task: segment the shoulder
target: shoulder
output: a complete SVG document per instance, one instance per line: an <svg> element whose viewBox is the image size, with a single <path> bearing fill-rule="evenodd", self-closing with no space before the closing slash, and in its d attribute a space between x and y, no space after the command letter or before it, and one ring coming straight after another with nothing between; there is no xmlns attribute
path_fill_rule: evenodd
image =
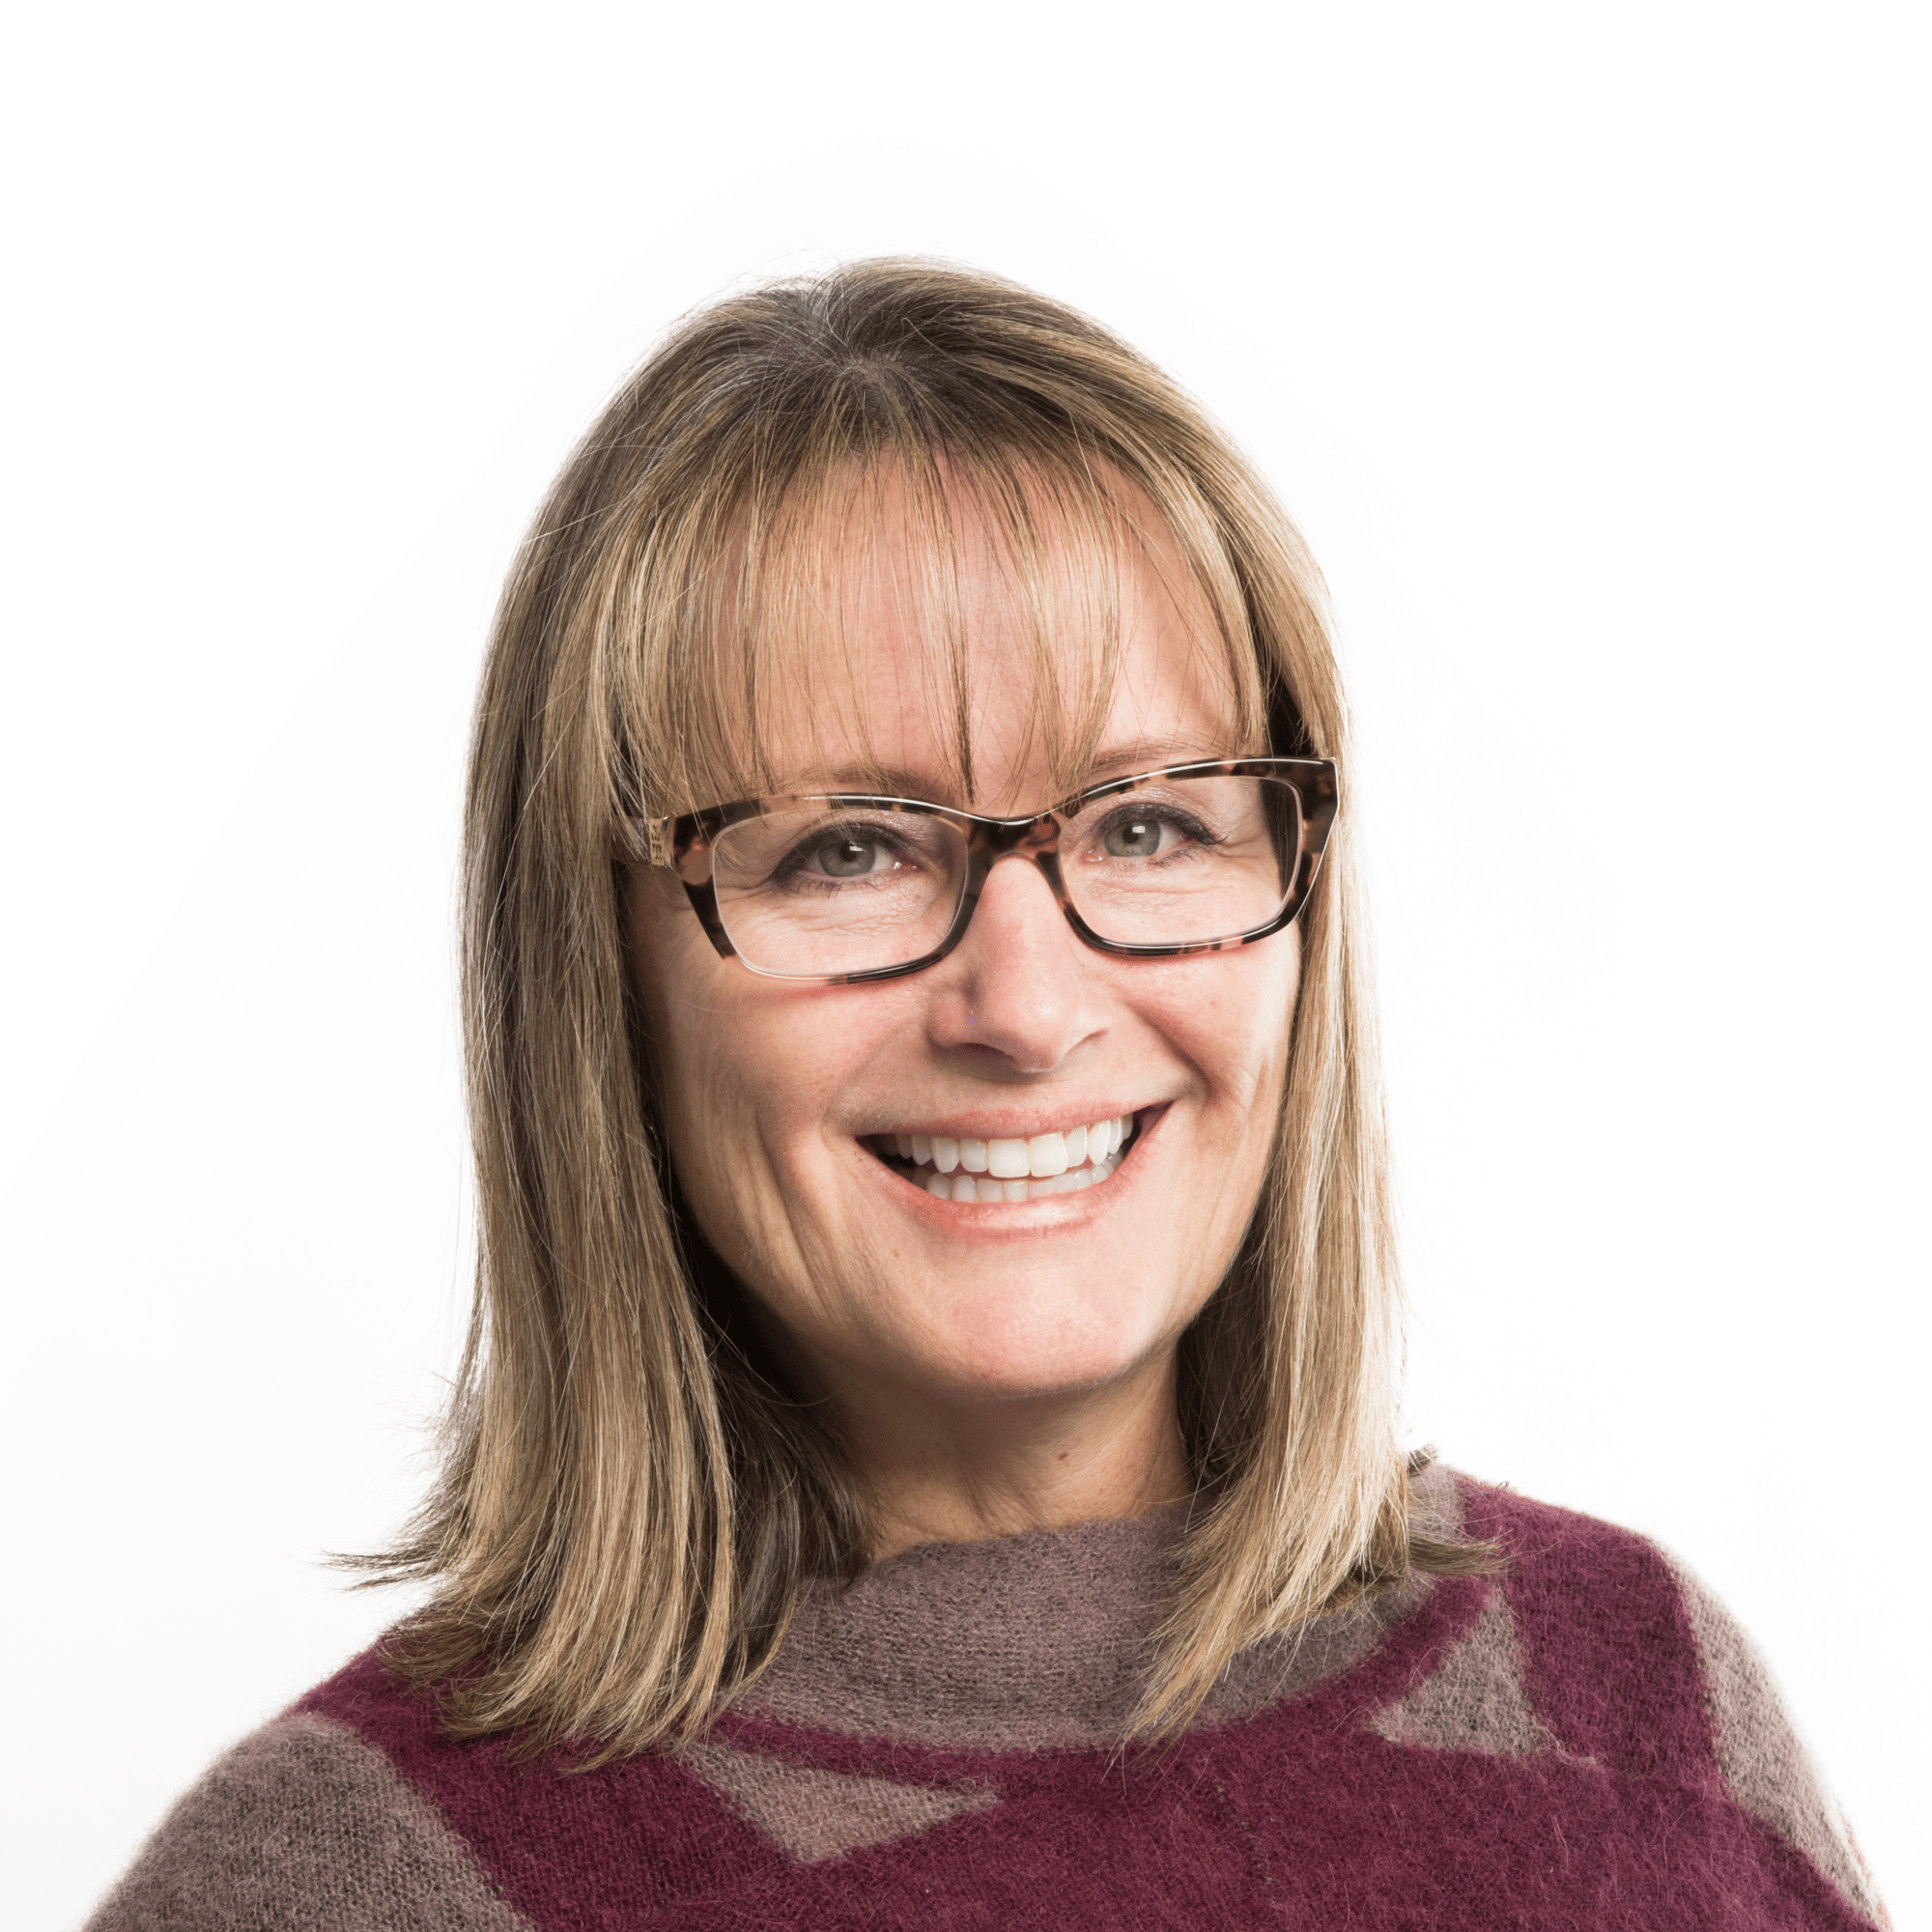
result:
<svg viewBox="0 0 1932 1932"><path fill-rule="evenodd" d="M1804 1749L1765 1662L1736 1620L1682 1561L1646 1537L1613 1524L1458 1476L1462 1520L1469 1534L1496 1542L1504 1557L1498 1591L1519 1647L1527 1699L1566 1750L1636 1775L1690 1776L1714 1769L1731 1801L1803 1855L1867 1918L1883 1924L1883 1911L1842 1816Z"/></svg>
<svg viewBox="0 0 1932 1932"><path fill-rule="evenodd" d="M89 1924L88 1932L527 1932L549 1925L686 1923L688 1902L737 1887L770 1890L785 1879L783 1843L753 1824L729 1779L706 1775L707 1756L646 1753L586 1769L569 1749L522 1758L504 1738L460 1741L443 1733L436 1701L392 1671L379 1643L224 1756L175 1807Z"/></svg>
<svg viewBox="0 0 1932 1932"><path fill-rule="evenodd" d="M205 1932L365 1927L396 1932L527 1932L527 1922L497 1897L463 1844L382 1750L332 1717L299 1706L235 1745L181 1798L89 1922L88 1932L140 1932L180 1927Z"/></svg>

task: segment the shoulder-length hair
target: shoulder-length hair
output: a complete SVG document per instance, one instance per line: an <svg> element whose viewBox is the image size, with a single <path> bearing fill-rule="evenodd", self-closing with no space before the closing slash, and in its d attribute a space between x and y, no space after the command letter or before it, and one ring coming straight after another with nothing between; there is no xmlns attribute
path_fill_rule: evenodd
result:
<svg viewBox="0 0 1932 1932"><path fill-rule="evenodd" d="M1236 1264L1179 1344L1179 1402L1197 1487L1179 1583L1135 1728L1152 1736L1183 1725L1236 1651L1422 1570L1465 1568L1475 1555L1413 1529L1396 1427L1396 1273L1374 1030L1350 837L1349 735L1319 573L1288 516L1222 432L1159 369L1084 316L1002 280L923 261L877 260L728 298L686 320L628 382L571 456L520 554L497 616L476 715L468 800L463 977L481 1246L472 1323L435 1489L381 1574L435 1585L392 1649L401 1669L439 1688L456 1735L515 1732L529 1749L571 1739L594 1760L687 1738L767 1664L807 1584L854 1577L867 1561L867 1495L826 1422L788 1395L722 1266L683 1211L655 1100L650 1043L624 940L628 821L768 789L758 720L810 701L799 625L822 620L825 521L864 515L866 483L889 474L913 499L925 545L930 682L970 791L969 682L947 506L964 490L1002 544L1017 610L1032 612L1038 681L1034 710L1052 770L1077 765L1112 662L1111 557L1138 503L1163 520L1216 621L1218 652L1250 741L1341 762L1342 814L1300 926L1302 960L1286 1093L1264 1180ZM1086 560L1098 674L1071 680L1053 618L1071 554Z"/></svg>

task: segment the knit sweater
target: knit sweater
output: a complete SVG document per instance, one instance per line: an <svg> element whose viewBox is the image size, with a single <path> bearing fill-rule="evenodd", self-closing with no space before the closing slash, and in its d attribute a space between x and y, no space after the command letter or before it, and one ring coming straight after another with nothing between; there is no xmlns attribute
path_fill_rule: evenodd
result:
<svg viewBox="0 0 1932 1932"><path fill-rule="evenodd" d="M1179 1528L1173 1514L971 1544L922 1546L875 1567L848 1591L811 1596L770 1670L693 1748L573 1772L565 1755L520 1766L497 1742L453 1744L372 1649L232 1750L183 1799L91 1921L93 1932L192 1926L196 1932L603 1932L650 1927L1224 1928L1866 1928L1887 1923L1862 1866L1748 1646L1713 1598L1655 1547L1630 1532L1463 1480L1429 1482L1430 1507L1502 1545L1508 1565L1496 1577L1418 1580L1240 1655L1178 1745L1122 1747Z"/></svg>

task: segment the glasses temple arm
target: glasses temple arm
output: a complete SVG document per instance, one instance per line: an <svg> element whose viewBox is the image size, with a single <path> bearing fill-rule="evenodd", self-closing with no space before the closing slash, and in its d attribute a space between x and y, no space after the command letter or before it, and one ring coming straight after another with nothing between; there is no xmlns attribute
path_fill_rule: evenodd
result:
<svg viewBox="0 0 1932 1932"><path fill-rule="evenodd" d="M630 832L633 856L637 855L640 846L643 862L655 867L672 867L673 864L670 838L670 829L674 821L669 816L657 818L632 818L627 821Z"/></svg>

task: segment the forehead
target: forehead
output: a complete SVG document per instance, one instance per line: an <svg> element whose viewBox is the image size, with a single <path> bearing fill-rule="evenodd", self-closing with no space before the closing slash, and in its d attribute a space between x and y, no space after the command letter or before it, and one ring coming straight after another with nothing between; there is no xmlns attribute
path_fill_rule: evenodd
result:
<svg viewBox="0 0 1932 1932"><path fill-rule="evenodd" d="M1036 477L973 478L952 469L923 480L898 468L838 477L775 521L763 554L748 539L736 621L720 624L719 740L733 745L730 795L845 787L908 793L991 811L1028 810L1100 775L1257 750L1259 705L1240 675L1247 639L1231 639L1195 565L1151 500L1117 476L1096 490L1061 490Z"/></svg>

